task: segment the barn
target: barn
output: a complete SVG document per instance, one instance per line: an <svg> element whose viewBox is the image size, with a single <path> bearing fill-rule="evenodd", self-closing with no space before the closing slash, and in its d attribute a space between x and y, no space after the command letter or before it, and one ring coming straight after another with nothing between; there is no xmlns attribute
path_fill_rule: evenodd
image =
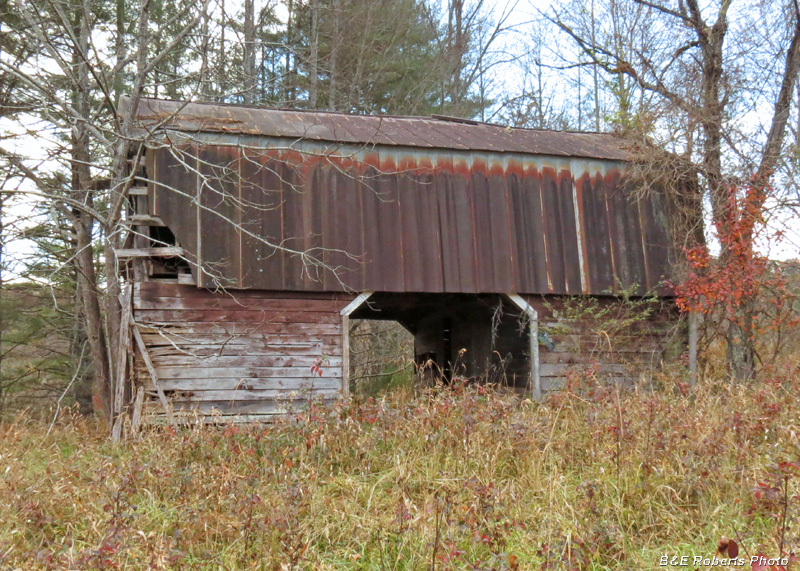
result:
<svg viewBox="0 0 800 571"><path fill-rule="evenodd" d="M669 201L659 192L638 193L625 179L627 155L615 135L516 129L445 117L355 116L330 112L269 109L249 106L144 99L139 103L137 128L151 134L130 198L128 243L117 252L131 294L134 416L147 409L170 418L182 414L252 421L297 409L314 397L328 402L349 392L349 319L396 320L414 336L414 357L421 370L443 376L489 377L537 397L567 376L570 366L590 364L610 379L630 379L663 360L675 343L676 316L665 281L672 266ZM640 299L653 294L659 306L605 339L614 350L600 352L572 306L603 308L621 299Z"/></svg>

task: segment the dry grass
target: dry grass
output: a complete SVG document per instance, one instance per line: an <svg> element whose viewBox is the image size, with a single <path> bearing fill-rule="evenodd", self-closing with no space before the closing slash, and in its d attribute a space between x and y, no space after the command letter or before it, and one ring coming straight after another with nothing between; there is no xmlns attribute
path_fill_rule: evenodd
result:
<svg viewBox="0 0 800 571"><path fill-rule="evenodd" d="M47 424L22 418L0 427L0 569L440 569L655 569L663 553L712 556L721 537L738 535L747 553L777 554L781 525L781 493L753 494L753 488L771 476L775 462L799 459L800 404L796 379L777 379L749 387L709 383L695 389L665 379L661 390L600 388L590 381L555 394L541 405L504 396L481 387L460 386L415 397L404 395L305 414L302 421L267 426L153 430L118 446L108 443L105 429L82 419L65 417L46 438ZM783 543L796 548L798 524L790 522ZM793 493L797 493L797 480L788 480Z"/></svg>

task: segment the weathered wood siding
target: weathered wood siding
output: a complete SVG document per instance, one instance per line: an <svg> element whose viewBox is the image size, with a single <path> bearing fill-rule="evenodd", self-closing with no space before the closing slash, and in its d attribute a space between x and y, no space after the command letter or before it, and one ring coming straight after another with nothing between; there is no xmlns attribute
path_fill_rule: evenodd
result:
<svg viewBox="0 0 800 571"><path fill-rule="evenodd" d="M353 298L343 295L256 291L217 293L191 286L150 281L135 284L133 314L154 365L160 386L175 410L201 414L239 415L240 420L262 420L267 416L297 410L312 398L331 402L344 390L342 365L343 359L341 309ZM147 389L146 409L163 414L155 388L138 353L134 372L138 383ZM321 364L321 375L312 366Z"/></svg>
<svg viewBox="0 0 800 571"><path fill-rule="evenodd" d="M543 391L563 386L571 372L578 373L585 379L587 373L593 373L601 380L627 383L637 382L642 376L649 377L661 369L664 364L675 363L686 347L686 332L679 319L677 309L670 300L662 300L650 306L643 301L628 303L612 297L594 298L531 297L527 301L538 311L540 331L546 334L554 346L552 349L541 344L539 353L541 386Z"/></svg>

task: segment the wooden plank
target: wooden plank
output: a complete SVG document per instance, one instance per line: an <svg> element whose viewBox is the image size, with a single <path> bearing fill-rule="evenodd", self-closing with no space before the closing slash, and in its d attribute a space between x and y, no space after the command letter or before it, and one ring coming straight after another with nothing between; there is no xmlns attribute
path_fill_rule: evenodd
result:
<svg viewBox="0 0 800 571"><path fill-rule="evenodd" d="M351 372L350 365L350 334L349 336L350 322L349 313L343 313L341 317L342 321L342 364L341 369L342 373L341 386L342 395L348 399L350 392L349 388Z"/></svg>
<svg viewBox="0 0 800 571"><path fill-rule="evenodd" d="M278 323L303 324L338 324L340 317L333 312L295 312L275 310L189 310L136 309L136 320L143 323L154 322L199 323L212 322L249 324Z"/></svg>
<svg viewBox="0 0 800 571"><path fill-rule="evenodd" d="M212 345L178 343L179 349L171 345L148 346L152 359L169 356L176 359L219 358L249 356L259 352L282 352L290 355L294 359L304 357L311 361L323 354L322 350L323 344L318 342L305 344L285 344L271 343L266 340L259 344L234 344L216 343ZM339 357L331 357L336 360Z"/></svg>
<svg viewBox="0 0 800 571"><path fill-rule="evenodd" d="M314 337L320 335L335 335L341 333L341 323L239 323L233 322L229 323L207 322L185 322L150 321L140 320L139 325L144 329L158 329L165 333L178 335L197 334L211 334L227 336L263 334L276 335L295 335L299 337ZM225 338L221 338L219 342L224 342Z"/></svg>
<svg viewBox="0 0 800 571"><path fill-rule="evenodd" d="M247 354L239 356L196 356L180 354L173 351L172 354L155 356L151 350L151 358L156 367L167 366L192 366L215 367L297 367L309 370L322 355L313 355L297 356L289 354L278 354L279 348L272 354ZM323 366L341 366L343 360L340 356L329 357L325 356Z"/></svg>
<svg viewBox="0 0 800 571"><path fill-rule="evenodd" d="M232 402L228 400L220 401L203 401L199 402L179 401L174 403L175 412L209 414L216 411L222 414L238 415L243 414L270 414L277 415L300 412L309 401L317 402L317 399L299 399L286 402L266 401L250 401ZM145 402L144 410L158 410L157 402ZM321 402L329 405L334 403L336 399L325 399Z"/></svg>
<svg viewBox="0 0 800 571"><path fill-rule="evenodd" d="M175 421L178 426L194 426L198 424L213 425L234 425L257 424L266 424L281 421L292 420L285 412L261 414L244 414L226 415L217 413L204 415L206 414L184 413L182 412L176 415ZM143 417L144 421L149 425L154 426L161 426L165 424L165 417L155 414L151 414Z"/></svg>
<svg viewBox="0 0 800 571"><path fill-rule="evenodd" d="M333 313L339 313L339 309L345 301L288 299L256 298L240 296L238 291L229 295L222 296L210 294L205 297L174 297L138 296L134 298L135 309L181 310L185 309L194 310L208 309L213 310L231 310L235 311L250 310Z"/></svg>
<svg viewBox="0 0 800 571"><path fill-rule="evenodd" d="M138 186L134 186L129 188L129 196L141 196L145 197L148 196L148 191L147 187Z"/></svg>
<svg viewBox="0 0 800 571"><path fill-rule="evenodd" d="M158 377L149 356L147 348L137 327L135 321L131 320L132 331L135 340L139 348L141 356L150 375L151 382L157 389L160 402L170 423L174 425L174 420L170 406L163 392L158 385Z"/></svg>
<svg viewBox="0 0 800 571"><path fill-rule="evenodd" d="M306 388L289 388L265 390L255 390L239 388L224 390L204 390L176 389L170 395L171 403L192 402L245 402L277 400L282 401L302 401L311 398L319 398L334 399L338 397L340 393L339 386L322 388L313 385ZM150 396L156 396L156 392L153 388Z"/></svg>
<svg viewBox="0 0 800 571"><path fill-rule="evenodd" d="M565 376L568 370L577 368L580 368L580 365L561 364L543 364L540 365L540 373L541 377L556 377ZM609 373L622 374L628 372L628 368L626 365L616 364L598 364L598 370L601 375Z"/></svg>
<svg viewBox="0 0 800 571"><path fill-rule="evenodd" d="M164 227L166 226L161 218L144 214L135 214L126 219L121 222L126 225L133 226Z"/></svg>
<svg viewBox="0 0 800 571"><path fill-rule="evenodd" d="M213 347L243 347L256 349L269 348L286 341L298 341L298 337L294 335L265 335L261 334L245 335L234 335L223 337L214 333L198 333L186 332L172 333L165 331L158 333L152 330L145 329L142 335L149 347L161 346L182 347L202 346ZM313 341L323 343L323 353L329 356L340 353L331 351L341 347L341 335L337 334L317 335L313 337Z"/></svg>
<svg viewBox="0 0 800 571"><path fill-rule="evenodd" d="M179 366L175 367L154 365L159 380L188 378L197 379L236 378L242 379L255 378L296 378L312 378L309 369L289 367L243 367L239 368L215 367L205 367L199 364L195 367ZM321 378L340 378L342 374L341 367L334 366L330 367L323 367Z"/></svg>
<svg viewBox="0 0 800 571"><path fill-rule="evenodd" d="M331 302L345 300L345 303L354 297L353 294L341 293L285 291L237 290L211 290L203 288L192 287L161 281L149 281L138 284L136 295L154 299L162 297L199 298L227 298L264 300L269 299L323 300Z"/></svg>
<svg viewBox="0 0 800 571"><path fill-rule="evenodd" d="M185 255L184 249L179 247L157 247L155 248L148 248L116 249L115 252L117 258L122 259L156 257L181 257Z"/></svg>
<svg viewBox="0 0 800 571"><path fill-rule="evenodd" d="M242 379L238 378L174 379L159 379L159 386L165 391L227 391L230 398L237 389L257 391L303 391L311 388L336 391L341 387L338 379L313 376L309 375L308 377L296 378L281 377L277 378L254 378ZM154 385L145 383L145 387L149 390L158 390Z"/></svg>
<svg viewBox="0 0 800 571"><path fill-rule="evenodd" d="M660 359L661 352L611 353L607 352L591 353L572 352L552 353L546 351L542 351L540 357L540 362L544 364L563 364L574 365L599 363L641 365L651 363L657 363Z"/></svg>

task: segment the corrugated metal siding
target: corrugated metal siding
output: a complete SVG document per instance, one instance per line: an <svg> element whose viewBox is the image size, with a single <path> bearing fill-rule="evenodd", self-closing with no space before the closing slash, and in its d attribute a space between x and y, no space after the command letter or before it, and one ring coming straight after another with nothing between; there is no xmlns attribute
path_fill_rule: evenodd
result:
<svg viewBox="0 0 800 571"><path fill-rule="evenodd" d="M181 244L203 269L197 285L293 291L355 291L562 294L602 294L639 284L641 291L655 287L669 271L667 215L664 198L652 196L638 202L630 200L619 181L624 163L530 155L409 149L340 147L335 155L316 144L303 141L290 151L279 141L259 138L260 148L241 146L235 136L231 145L205 143L182 150L177 147L154 150L156 167L151 209L167 223ZM197 157L194 169L180 165L178 153L188 165ZM315 259L336 271L322 271Z"/></svg>

